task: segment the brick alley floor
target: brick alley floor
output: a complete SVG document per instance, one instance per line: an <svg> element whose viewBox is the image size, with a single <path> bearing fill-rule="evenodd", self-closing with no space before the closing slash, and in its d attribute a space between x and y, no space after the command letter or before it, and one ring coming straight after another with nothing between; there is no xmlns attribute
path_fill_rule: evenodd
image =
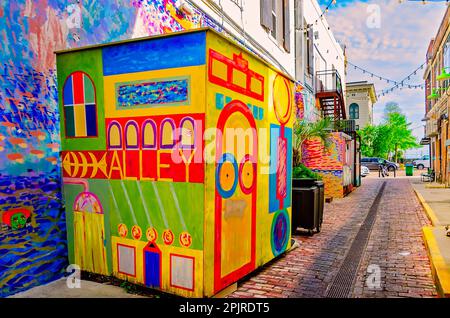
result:
<svg viewBox="0 0 450 318"><path fill-rule="evenodd" d="M352 285L351 297L433 297L437 295L433 282L428 257L422 238L421 228L429 223L407 178L390 179L387 182L379 206L375 221L355 279ZM362 186L343 199L336 199L325 205L324 218L321 232L312 236L293 236L300 246L266 265L255 274L239 283L237 290L227 297L324 297L346 256L381 186L383 180L376 178L364 178ZM377 276L370 275L374 270L381 275Z"/></svg>

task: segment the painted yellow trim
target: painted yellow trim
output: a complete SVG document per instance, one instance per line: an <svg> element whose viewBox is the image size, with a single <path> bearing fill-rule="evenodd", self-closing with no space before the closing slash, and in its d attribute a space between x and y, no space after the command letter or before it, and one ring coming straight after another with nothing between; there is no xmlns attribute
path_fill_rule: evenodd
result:
<svg viewBox="0 0 450 318"><path fill-rule="evenodd" d="M432 225L435 226L439 225L439 221L436 215L420 193L415 189L414 188L414 192L415 192L418 199L424 209L425 212Z"/></svg>
<svg viewBox="0 0 450 318"><path fill-rule="evenodd" d="M444 184L429 184L425 185L425 188L431 188L429 189L438 188L449 188Z"/></svg>
<svg viewBox="0 0 450 318"><path fill-rule="evenodd" d="M432 273L436 286L438 294L441 297L450 298L450 267L446 264L445 260L440 251L436 240L433 233L433 227L422 227L424 241L426 246L432 269Z"/></svg>

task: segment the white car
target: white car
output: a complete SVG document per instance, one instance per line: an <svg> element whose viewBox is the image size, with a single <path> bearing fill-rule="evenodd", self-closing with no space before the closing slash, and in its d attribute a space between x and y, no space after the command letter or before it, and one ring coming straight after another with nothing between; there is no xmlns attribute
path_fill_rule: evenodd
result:
<svg viewBox="0 0 450 318"><path fill-rule="evenodd" d="M413 164L417 169L422 170L426 168L430 168L430 160L429 155L425 155L418 159L413 161Z"/></svg>
<svg viewBox="0 0 450 318"><path fill-rule="evenodd" d="M368 167L361 165L361 176L364 177L370 174L370 171Z"/></svg>

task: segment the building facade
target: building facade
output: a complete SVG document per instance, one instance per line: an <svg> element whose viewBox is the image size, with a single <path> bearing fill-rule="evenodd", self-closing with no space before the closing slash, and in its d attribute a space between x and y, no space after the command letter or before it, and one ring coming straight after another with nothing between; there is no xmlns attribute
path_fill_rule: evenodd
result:
<svg viewBox="0 0 450 318"><path fill-rule="evenodd" d="M373 107L377 100L377 98L374 84L366 81L359 82L352 82L346 83L346 110L348 118L355 120L355 130L363 129L365 126L373 124Z"/></svg>
<svg viewBox="0 0 450 318"><path fill-rule="evenodd" d="M359 185L358 147L353 122L347 121L348 115L345 105L346 58L344 46L337 42L323 12L317 1L313 0L295 1L296 17L295 34L297 60L296 61L296 78L298 82L296 96L298 108L298 118L314 121L327 116L335 123L344 123L342 127L335 125L331 140L332 146L326 150L319 140L308 140L303 145L302 153L303 163L312 170L320 174L325 182L325 196L330 197L342 197L351 191L354 185Z"/></svg>
<svg viewBox="0 0 450 318"><path fill-rule="evenodd" d="M421 143L430 145L430 150L431 168L436 172L436 181L449 185L449 169L450 165L449 161L450 157L448 153L450 148L449 135L449 120L448 118L450 102L448 93L448 89L450 82L450 51L450 29L449 25L450 19L450 10L448 7L446 12L436 35L430 42L426 57L426 68L424 74L424 78L426 86L425 94L425 116L424 120L426 121L425 136Z"/></svg>
<svg viewBox="0 0 450 318"><path fill-rule="evenodd" d="M303 117L310 120L314 120L320 117L320 115L327 115L317 93L329 91L338 93L338 101L343 92L343 84L346 78L346 65L345 48L340 44L336 40L323 13L321 8L316 0L301 0L295 2L296 17L295 24L295 48L297 57L295 67L295 78L303 86L301 90L304 108L302 112ZM343 99L337 107L341 109L340 113L344 115L345 110Z"/></svg>

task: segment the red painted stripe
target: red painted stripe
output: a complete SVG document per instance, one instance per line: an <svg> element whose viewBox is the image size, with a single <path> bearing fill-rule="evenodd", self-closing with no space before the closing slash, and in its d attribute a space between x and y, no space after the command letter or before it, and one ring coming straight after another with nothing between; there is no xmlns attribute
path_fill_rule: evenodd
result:
<svg viewBox="0 0 450 318"><path fill-rule="evenodd" d="M74 104L84 104L84 88L83 77L83 73L79 72L76 72L72 74L73 89L74 99Z"/></svg>

